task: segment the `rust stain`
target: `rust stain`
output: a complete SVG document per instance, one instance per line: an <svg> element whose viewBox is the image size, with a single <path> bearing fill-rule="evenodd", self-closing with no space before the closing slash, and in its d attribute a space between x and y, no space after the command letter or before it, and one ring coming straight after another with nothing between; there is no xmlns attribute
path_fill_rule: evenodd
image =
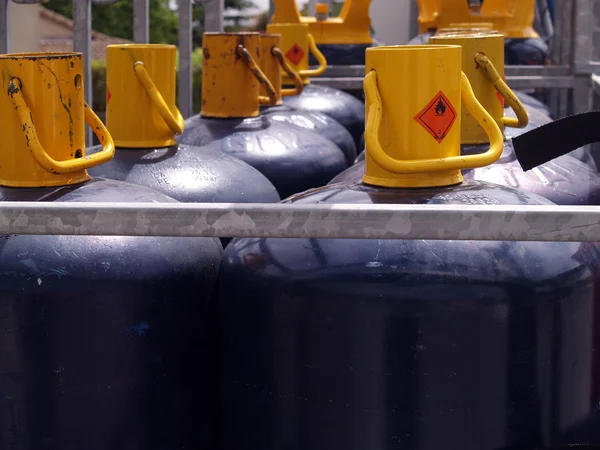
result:
<svg viewBox="0 0 600 450"><path fill-rule="evenodd" d="M209 60L210 58L210 52L208 47L204 47L203 50L203 56L204 60Z"/></svg>
<svg viewBox="0 0 600 450"><path fill-rule="evenodd" d="M70 148L73 149L73 138L74 134L73 129L73 119L70 107L66 104L63 98L60 81L58 77L50 67L39 61L39 66L40 66L48 70L56 82L56 86L58 93L60 102L64 109L67 114L69 121L69 134ZM64 59L71 58L70 56L68 57L64 57Z"/></svg>

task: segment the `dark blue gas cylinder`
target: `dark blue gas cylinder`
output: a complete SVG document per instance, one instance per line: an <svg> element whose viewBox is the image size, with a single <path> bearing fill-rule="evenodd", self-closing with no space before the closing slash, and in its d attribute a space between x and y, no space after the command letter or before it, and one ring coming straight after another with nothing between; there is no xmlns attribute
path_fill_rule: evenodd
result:
<svg viewBox="0 0 600 450"><path fill-rule="evenodd" d="M184 120L176 105L176 47L157 44L128 45L112 45L107 48L107 90L111 95L107 96L106 120L108 128L117 147L113 160L88 170L91 175L123 181L152 188L182 202L264 203L280 201L279 195L270 181L257 170L240 160L223 153L188 145L177 145L176 134L183 132ZM143 73L129 63L132 59L142 65ZM101 149L97 146L89 151L93 154ZM147 88L147 84L153 84L155 93ZM148 81L143 82L144 74L147 74Z"/></svg>
<svg viewBox="0 0 600 450"><path fill-rule="evenodd" d="M0 253L0 343L0 388L2 406L0 410L0 448L30 450L70 450L214 448L217 408L213 311L217 272L222 250L219 239L164 237L3 235ZM94 178L82 184L40 188L0 188L3 201L38 202L155 202L176 203L171 198L147 188L117 181Z"/></svg>
<svg viewBox="0 0 600 450"><path fill-rule="evenodd" d="M505 38L505 65L547 65L550 60L550 51L546 42L542 38Z"/></svg>
<svg viewBox="0 0 600 450"><path fill-rule="evenodd" d="M525 92L517 90L513 90L514 93L524 106L527 108L529 107L528 112L534 110L538 110L538 112L543 114L551 118L551 112L549 107L544 103L533 96L528 94Z"/></svg>
<svg viewBox="0 0 600 450"><path fill-rule="evenodd" d="M600 205L600 176L596 170L593 158L588 149L582 148L548 162L530 171L524 172L517 160L510 139L550 122L550 118L537 110L526 107L530 121L525 128L504 128L506 139L502 155L494 165L463 171L465 179L484 181L517 188L537 194L550 200L554 203L562 205ZM357 163L331 180L330 184L346 181L358 182L362 179L365 169L365 151L363 150L356 159ZM487 145L461 145L461 154L474 154L483 152L487 149ZM512 109L507 108L504 113L509 117L516 117Z"/></svg>
<svg viewBox="0 0 600 450"><path fill-rule="evenodd" d="M347 158L339 147L326 137L308 129L266 117L260 113L260 105L275 105L278 100L276 90L258 65L260 50L260 33L203 33L203 39L202 108L200 113L186 119L183 125L183 132L176 138L179 144L200 147L240 159L262 173L275 187L280 197L284 198L307 189L322 186L348 166ZM268 95L260 96L261 85Z"/></svg>
<svg viewBox="0 0 600 450"><path fill-rule="evenodd" d="M345 155L347 164L352 166L357 156L357 150L356 145L352 137L346 128L336 121L323 113L297 110L286 105L278 105L269 107L261 108L261 114L272 121L287 123L305 129L315 132L327 138L339 147Z"/></svg>
<svg viewBox="0 0 600 450"><path fill-rule="evenodd" d="M511 141L506 140L502 155L497 162L489 166L463 171L464 179L484 181L521 189L544 197L559 205L600 205L600 175L589 164L569 155L564 155L527 172L523 171L515 156ZM331 180L330 184L342 182L359 182L363 177L365 169L364 150L359 156L355 164ZM476 145L462 145L460 154L467 155L480 153L488 146ZM574 151L575 155L585 160L588 151Z"/></svg>
<svg viewBox="0 0 600 450"><path fill-rule="evenodd" d="M382 45L376 36L372 36L374 42L370 44L317 44L319 51L323 54L327 61L328 65L340 66L353 65L365 65L365 52L368 48ZM318 60L309 52L309 64L314 66L318 65Z"/></svg>
<svg viewBox="0 0 600 450"><path fill-rule="evenodd" d="M348 130L352 136L357 147L360 143L360 137L364 131L365 115L365 108L364 103L355 97L343 91L325 86L321 86L310 83L304 87L302 94L295 96L284 97L284 104L297 110L315 112L320 112L334 119Z"/></svg>
<svg viewBox="0 0 600 450"><path fill-rule="evenodd" d="M288 239L235 239L224 252L219 277L222 355L222 381L224 448L240 450L409 449L413 450L531 448L552 444L562 428L586 419L591 412L589 385L594 276L589 268L597 254L596 246L582 256L579 243L467 241ZM287 199L286 204L427 204L550 205L540 197L507 187L473 181L450 187L393 189L348 182L313 190Z"/></svg>
<svg viewBox="0 0 600 450"><path fill-rule="evenodd" d="M182 202L255 203L271 203L278 202L280 198L273 184L257 170L239 159L214 150L186 145L175 145L164 148L117 148L114 158L108 163L89 169L91 175L124 181L130 183L149 187ZM97 151L98 147L90 149L90 153Z"/></svg>
<svg viewBox="0 0 600 450"><path fill-rule="evenodd" d="M178 140L182 145L204 146L209 151L223 153L238 158L260 171L276 187L281 199L310 188L325 185L331 177L336 175L349 166L342 151L329 139L314 132L289 124L276 121L263 116L241 119L228 119L206 118L196 115L185 121L185 130Z"/></svg>

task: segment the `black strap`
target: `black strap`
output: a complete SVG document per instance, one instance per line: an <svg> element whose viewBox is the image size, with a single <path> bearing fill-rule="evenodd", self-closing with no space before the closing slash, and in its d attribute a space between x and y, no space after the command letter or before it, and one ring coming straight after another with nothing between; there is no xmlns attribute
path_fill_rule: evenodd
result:
<svg viewBox="0 0 600 450"><path fill-rule="evenodd" d="M600 111L594 111L570 116L554 121L513 138L512 141L516 157L525 172L588 144L600 142Z"/></svg>

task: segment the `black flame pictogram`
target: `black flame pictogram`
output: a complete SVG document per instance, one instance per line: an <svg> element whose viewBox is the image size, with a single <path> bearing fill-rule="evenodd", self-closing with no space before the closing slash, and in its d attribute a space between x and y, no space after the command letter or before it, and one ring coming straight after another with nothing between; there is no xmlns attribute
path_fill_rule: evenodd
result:
<svg viewBox="0 0 600 450"><path fill-rule="evenodd" d="M441 98L440 98L436 106L435 111L437 116L442 116L445 114L446 108L445 104L444 103Z"/></svg>

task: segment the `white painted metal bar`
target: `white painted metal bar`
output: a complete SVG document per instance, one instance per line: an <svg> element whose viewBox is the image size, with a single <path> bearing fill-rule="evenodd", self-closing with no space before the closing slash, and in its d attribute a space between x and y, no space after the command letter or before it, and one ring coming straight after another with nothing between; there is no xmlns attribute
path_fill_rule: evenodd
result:
<svg viewBox="0 0 600 450"><path fill-rule="evenodd" d="M210 204L86 203L2 202L0 206L0 234L9 234L184 236L365 239L489 240L534 241L600 241L600 207L465 205L353 205L236 204Z"/></svg>
<svg viewBox="0 0 600 450"><path fill-rule="evenodd" d="M178 84L179 88L178 97L178 106L184 118L188 118L193 114L192 107L193 84L192 79L192 65L191 65L193 41L192 28L192 0L178 0L178 19L179 25L178 38L179 44L178 48L179 54Z"/></svg>
<svg viewBox="0 0 600 450"><path fill-rule="evenodd" d="M91 36L92 32L91 15L91 0L73 0L73 31L74 51L83 53L84 64L84 97L88 105L92 105L92 87L91 50ZM92 131L86 126L86 146L91 146L93 142L92 137Z"/></svg>
<svg viewBox="0 0 600 450"><path fill-rule="evenodd" d="M150 39L149 30L149 0L133 0L133 34L134 42L139 43L149 43Z"/></svg>

